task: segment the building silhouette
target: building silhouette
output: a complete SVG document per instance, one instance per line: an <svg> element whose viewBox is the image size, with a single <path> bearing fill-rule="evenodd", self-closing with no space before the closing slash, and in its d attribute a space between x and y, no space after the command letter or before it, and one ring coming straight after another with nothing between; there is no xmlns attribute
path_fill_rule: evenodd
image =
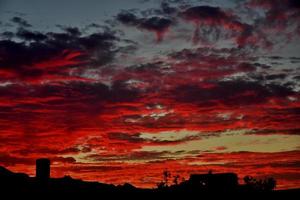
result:
<svg viewBox="0 0 300 200"><path fill-rule="evenodd" d="M40 158L42 159L37 159L36 162L36 177L37 181L42 182L47 182L50 178L50 160L45 158Z"/></svg>
<svg viewBox="0 0 300 200"><path fill-rule="evenodd" d="M150 194L153 194L153 197L158 197L166 194L170 197L177 197L177 194L193 194L197 195L201 194L203 198L207 195L210 196L214 194L235 194L239 195L244 194L282 194L300 193L300 189L289 190L285 191L274 191L276 184L275 180L271 178L263 180L249 179L248 183L242 185L238 183L238 176L234 173L214 173L210 172L206 174L192 174L189 179L176 184L151 189L143 188L137 188L128 183L121 185L105 184L107 183L85 181L67 176L60 178L50 178L50 160L45 158L36 160L36 177L31 177L23 173L15 173L5 168L0 166L0 199L4 192L10 195L13 194L60 194L70 195L67 197L76 197L81 194L94 196L109 195L113 195L118 196L119 193L122 197L127 194L133 194L140 195L140 197L145 197Z"/></svg>

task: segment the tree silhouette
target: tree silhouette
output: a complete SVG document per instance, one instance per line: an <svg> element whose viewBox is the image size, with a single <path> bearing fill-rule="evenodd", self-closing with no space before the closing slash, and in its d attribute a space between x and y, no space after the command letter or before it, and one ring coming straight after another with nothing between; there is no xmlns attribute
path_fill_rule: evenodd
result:
<svg viewBox="0 0 300 200"><path fill-rule="evenodd" d="M168 170L164 170L163 173L163 179L159 184L158 182L157 186L159 189L166 188L169 186L169 179L171 176L171 174Z"/></svg>
<svg viewBox="0 0 300 200"><path fill-rule="evenodd" d="M265 187L264 189L268 191L271 191L275 189L276 187L277 182L276 181L274 178L271 177L264 180L264 187Z"/></svg>
<svg viewBox="0 0 300 200"><path fill-rule="evenodd" d="M173 176L174 180L173 178L173 183L174 185L178 185L179 184L179 180L180 176L178 175Z"/></svg>
<svg viewBox="0 0 300 200"><path fill-rule="evenodd" d="M163 173L164 183L165 181L166 186L170 185L169 184L169 178L171 177L171 173L167 170L166 169Z"/></svg>

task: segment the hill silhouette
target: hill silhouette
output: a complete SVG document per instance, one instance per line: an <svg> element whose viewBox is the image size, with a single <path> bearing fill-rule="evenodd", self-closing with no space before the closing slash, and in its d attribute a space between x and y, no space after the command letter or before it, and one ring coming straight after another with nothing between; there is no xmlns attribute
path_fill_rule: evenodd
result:
<svg viewBox="0 0 300 200"><path fill-rule="evenodd" d="M300 193L300 189L288 190L274 190L277 182L271 178L263 180L257 180L249 176L245 177L245 184L239 184L237 174L233 173L214 173L210 172L206 174L192 174L189 179L179 183L175 177L173 184L169 184L170 173L165 170L162 182L157 185L157 188L149 189L137 188L128 183L121 185L106 184L104 183L83 181L79 179L74 179L68 175L61 178L50 178L50 161L46 159L39 159L37 162L36 177L31 177L23 173L15 173L5 168L0 166L0 195L21 194L33 195L35 194L52 195L56 194L72 196L73 195L88 195L99 196L108 194L112 196L141 195L167 195L170 197L175 196L178 194L196 194L201 196L221 194L245 194L276 195L281 194L285 195L297 193Z"/></svg>

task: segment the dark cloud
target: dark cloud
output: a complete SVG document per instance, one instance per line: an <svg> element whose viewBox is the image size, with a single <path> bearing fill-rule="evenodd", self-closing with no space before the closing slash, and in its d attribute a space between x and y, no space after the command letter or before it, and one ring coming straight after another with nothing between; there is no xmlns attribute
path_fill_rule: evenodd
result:
<svg viewBox="0 0 300 200"><path fill-rule="evenodd" d="M31 31L21 28L20 28L16 34L16 36L23 40L28 41L40 41L48 39L46 38L48 37L44 34L40 32L36 31Z"/></svg>
<svg viewBox="0 0 300 200"><path fill-rule="evenodd" d="M200 41L204 42L208 40L210 35L214 34L215 40L219 40L220 36L223 32L225 30L229 32L237 33L240 35L236 36L235 35L237 44L241 46L246 44L247 39L252 36L253 30L252 26L248 24L241 22L237 16L230 14L222 9L218 7L208 6L194 6L196 7L191 7L187 9L180 13L180 16L187 21L192 22L195 26L195 30L193 38L194 43L198 43ZM222 27L224 30L220 30Z"/></svg>
<svg viewBox="0 0 300 200"><path fill-rule="evenodd" d="M142 29L146 29L152 31L156 31L160 32L164 31L171 25L172 21L168 19L157 17L150 17L152 18L145 19L140 25L140 26Z"/></svg>
<svg viewBox="0 0 300 200"><path fill-rule="evenodd" d="M35 80L47 76L68 76L69 72L65 68L73 68L83 64L96 67L99 67L112 61L117 51L116 43L118 39L113 32L99 32L84 36L81 36L81 33L78 28L72 28L68 27L64 28L64 32L58 33L51 32L43 33L35 31L31 31L20 27L15 35L23 42L18 42L14 40L0 40L0 55L1 58L0 63L0 73L6 74L7 77L3 75L0 79L6 79L29 80L33 79Z"/></svg>
<svg viewBox="0 0 300 200"><path fill-rule="evenodd" d="M159 9L148 9L141 11L139 15L137 11L123 11L117 15L116 19L123 24L129 26L133 26L141 29L142 30L147 30L155 33L157 41L162 40L165 34L172 25L178 24L178 19L181 18L194 24L195 28L193 39L194 45L200 42L204 44L209 44L224 39L232 39L239 48L249 47L254 49L260 47L260 48L271 49L274 45L278 45L278 41L273 41L265 30L264 23L269 20L265 19L257 19L252 23L246 22L232 10L214 6L206 5L197 6L189 4L183 1L176 2L170 1L162 1ZM256 5L263 6L263 3L249 3L249 5ZM272 21L272 23L280 24L285 22L276 22Z"/></svg>
<svg viewBox="0 0 300 200"><path fill-rule="evenodd" d="M144 139L140 137L140 133L130 134L126 133L122 133L113 132L109 133L108 134L108 138L112 140L118 140L132 142L141 142L145 141Z"/></svg>
<svg viewBox="0 0 300 200"><path fill-rule="evenodd" d="M5 31L0 34L1 36L2 37L6 39L10 39L15 36L15 33L14 33L10 31Z"/></svg>
<svg viewBox="0 0 300 200"><path fill-rule="evenodd" d="M298 76L294 76L293 79L298 80L300 80L300 75Z"/></svg>
<svg viewBox="0 0 300 200"><path fill-rule="evenodd" d="M148 30L156 33L156 37L158 42L162 40L164 36L164 35L170 26L171 26L172 22L170 19L163 18L159 17L153 17L146 19L141 22L139 26L142 29Z"/></svg>
<svg viewBox="0 0 300 200"><path fill-rule="evenodd" d="M148 161L146 160L166 159L169 153L164 151L163 152L159 152L153 151L152 152L148 151L135 151L137 152L132 152L128 154L119 156L113 155L100 155L96 154L88 156L88 158L93 160L96 161L107 161L105 162L111 161L124 160L122 161L135 160L143 160Z"/></svg>
<svg viewBox="0 0 300 200"><path fill-rule="evenodd" d="M258 82L248 82L240 80L235 81L217 82L215 87L209 88L200 88L196 86L191 86L187 85L178 87L173 91L175 99L182 102L186 102L195 103L200 105L204 105L211 106L221 103L227 105L232 105L244 106L254 104L258 104L265 103L269 98L274 97L286 97L289 95L293 95L294 93L291 89L280 85L272 84L267 85L263 85Z"/></svg>
<svg viewBox="0 0 300 200"><path fill-rule="evenodd" d="M126 25L135 26L137 26L140 22L139 18L134 14L129 12L122 12L117 15L117 20Z"/></svg>
<svg viewBox="0 0 300 200"><path fill-rule="evenodd" d="M74 27L62 27L63 30L65 30L65 32L73 36L74 37L80 37L81 33L82 34L80 30L78 29L80 28Z"/></svg>
<svg viewBox="0 0 300 200"><path fill-rule="evenodd" d="M33 25L30 24L24 19L20 17L14 17L10 20L21 27L30 27Z"/></svg>
<svg viewBox="0 0 300 200"><path fill-rule="evenodd" d="M266 79L270 80L283 79L287 77L287 75L285 74L274 74L272 75L268 75L267 74Z"/></svg>
<svg viewBox="0 0 300 200"><path fill-rule="evenodd" d="M120 22L125 25L132 26L136 27L142 30L147 30L156 34L156 38L159 43L162 39L163 39L164 35L172 24L173 23L171 19L156 16L147 18L140 18L138 17L134 14L130 12L126 11L127 12L122 12L118 14L116 18Z"/></svg>
<svg viewBox="0 0 300 200"><path fill-rule="evenodd" d="M175 140L173 139L170 140L166 139L158 139L157 137L149 138L142 138L140 133L125 133L111 132L107 134L109 139L113 140L117 140L125 142L134 143L139 143L140 145L144 143L144 144L151 145L173 145L183 143L189 141L196 140L200 138L200 135L186 136Z"/></svg>
<svg viewBox="0 0 300 200"><path fill-rule="evenodd" d="M135 101L140 95L139 91L133 90L128 89L122 82L115 82L110 88L102 83L96 83L75 82L65 83L49 85L36 85L32 86L32 90L28 91L26 86L18 85L13 85L6 87L0 88L1 91L0 96L3 97L8 96L16 98L20 98L24 95L35 100L35 98L58 97L62 97L62 100L49 101L49 106L53 106L64 105L70 102L74 101L75 105L78 99L85 99L85 102L88 105L93 106L93 102L126 102ZM89 103L86 101L90 101Z"/></svg>
<svg viewBox="0 0 300 200"><path fill-rule="evenodd" d="M290 57L289 60L290 58L290 63L300 63L300 58L298 57Z"/></svg>
<svg viewBox="0 0 300 200"><path fill-rule="evenodd" d="M182 13L182 17L188 20L189 20L197 22L206 21L212 23L221 23L222 20L227 20L228 18L227 14L217 7L205 6L195 6L197 7L193 7L189 8L183 12Z"/></svg>
<svg viewBox="0 0 300 200"><path fill-rule="evenodd" d="M267 58L270 58L268 59L277 60L282 60L284 58L280 56L271 56Z"/></svg>

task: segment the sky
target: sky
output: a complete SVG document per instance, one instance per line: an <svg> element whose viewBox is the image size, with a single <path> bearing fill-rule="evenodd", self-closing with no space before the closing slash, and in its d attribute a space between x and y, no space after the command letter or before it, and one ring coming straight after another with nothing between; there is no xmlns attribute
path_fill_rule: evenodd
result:
<svg viewBox="0 0 300 200"><path fill-rule="evenodd" d="M233 172L238 173L241 183L244 176L249 175L257 178L274 177L277 181L277 189L300 188L300 5L298 0L227 0L222 1L192 0L89 0L85 1L73 0L0 0L0 165L14 171L35 175L35 159L43 157L51 159L51 177L60 177L67 175L77 178L115 184L131 183L135 186L153 188L162 180L162 171L169 170L173 176L180 175L182 179L188 179L190 174L206 173L211 169L214 173Z"/></svg>

